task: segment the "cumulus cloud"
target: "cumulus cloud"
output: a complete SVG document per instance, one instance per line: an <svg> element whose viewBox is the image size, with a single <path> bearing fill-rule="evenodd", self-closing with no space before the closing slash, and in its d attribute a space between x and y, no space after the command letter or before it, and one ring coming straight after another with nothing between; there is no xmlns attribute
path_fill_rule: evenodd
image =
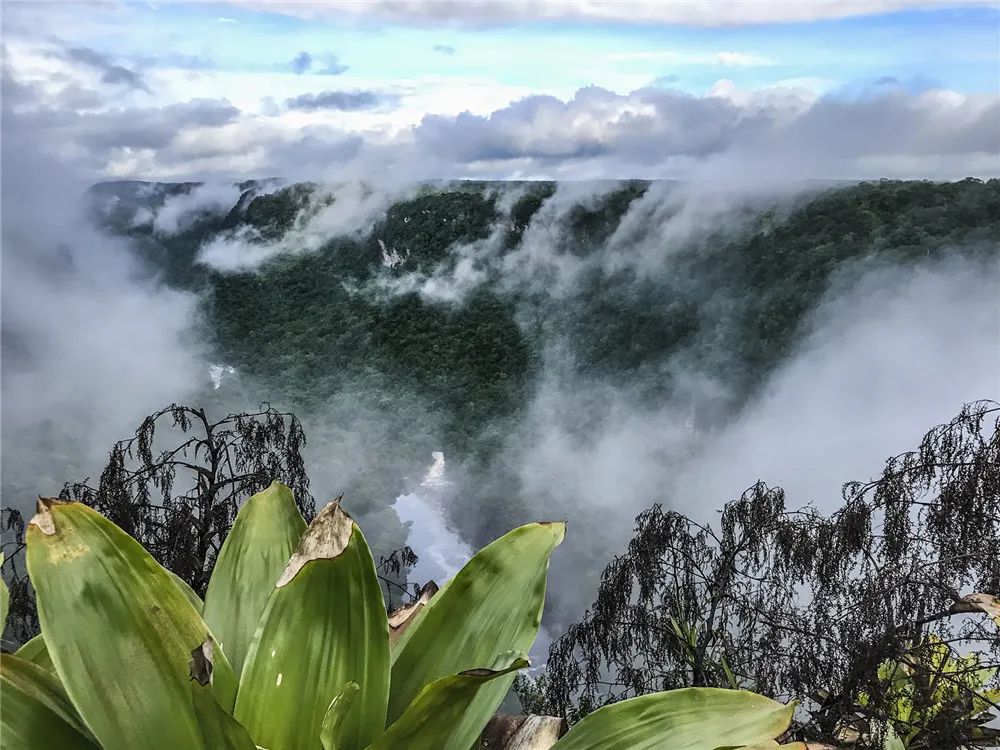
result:
<svg viewBox="0 0 1000 750"><path fill-rule="evenodd" d="M738 173L803 178L956 177L996 175L1000 136L994 124L1000 115L996 93L962 94L944 89L893 84L887 75L822 95L792 78L785 84L747 89L723 78L702 94L671 89L675 76L664 76L645 87L615 89L590 86L558 96L455 77L427 83L381 83L359 78L342 87L310 92L309 85L321 73L343 73L347 68L334 57L302 51L278 72L241 74L213 69L204 72L174 62L168 71L151 62L147 74L157 98L127 86L129 72L118 61L82 45L63 47L20 39L10 44L4 81L5 95L14 97L13 114L37 132L41 142L61 155L114 177L203 179L211 177L240 178L279 173L289 177L323 179L337 171L360 175L412 168L414 178L681 178L716 173L724 180ZM702 53L698 63L738 67L772 62L754 50L723 47L721 51ZM683 50L640 50L615 53L619 56L650 56L682 66ZM108 76L123 83L113 88L98 85ZM213 97L221 89L232 93L233 101ZM286 74L290 68L304 76L300 79ZM73 65L87 72L75 76ZM202 98L184 97L195 90Z"/></svg>
<svg viewBox="0 0 1000 750"><path fill-rule="evenodd" d="M864 166L868 157L927 159L930 164L937 157L963 155L979 157L981 170L991 175L996 169L995 155L1000 149L1000 133L994 125L1000 115L1000 104L995 96L966 96L938 89L912 94L897 89L858 98L829 96L818 99L796 90L780 88L746 93L725 82L703 97L668 89L645 88L623 95L596 87L583 88L567 101L550 96L530 96L485 116L464 113L450 117L429 115L413 130L416 145L446 161L472 162L533 160L546 164L587 161L616 167L624 173L643 171L643 176L672 176L648 172L652 164L663 168L718 157L771 160L770 171L792 168L798 177L866 177L872 172Z"/></svg>
<svg viewBox="0 0 1000 750"><path fill-rule="evenodd" d="M79 97L80 103L88 107L100 105L97 96L82 89L61 90L57 98L43 96L36 87L22 85L5 77L4 92L9 117L16 120L18 128L35 134L39 148L48 151L63 161L104 174L114 174L112 163L127 157L145 154L154 155L166 163L179 155L171 155L172 149L183 143L185 134L218 128L234 122L241 111L225 100L193 100L160 106L86 109L73 109L66 105L68 96Z"/></svg>
<svg viewBox="0 0 1000 750"><path fill-rule="evenodd" d="M446 55L454 55L457 51L455 47L445 44L437 44L432 47L433 51Z"/></svg>

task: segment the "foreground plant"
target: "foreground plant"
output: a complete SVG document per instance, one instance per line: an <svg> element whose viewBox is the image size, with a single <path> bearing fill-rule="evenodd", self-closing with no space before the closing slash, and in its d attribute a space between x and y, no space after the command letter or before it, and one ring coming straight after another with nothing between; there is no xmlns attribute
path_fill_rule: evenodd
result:
<svg viewBox="0 0 1000 750"><path fill-rule="evenodd" d="M94 510L79 503L43 499L27 531L27 568L37 595L42 634L14 654L0 657L4 709L0 722L5 747L128 750L139 748L313 750L469 750L503 699L536 636L541 619L549 557L565 536L563 523L535 523L520 527L479 551L438 593L428 586L419 601L387 617L372 556L362 532L335 500L306 527L288 487L275 483L243 505L223 545L203 603L192 590L156 562L135 540ZM557 750L639 750L666 747L685 750L761 745L771 747L789 725L793 708L748 692L717 689L686 689L644 696L593 712L551 747Z"/></svg>

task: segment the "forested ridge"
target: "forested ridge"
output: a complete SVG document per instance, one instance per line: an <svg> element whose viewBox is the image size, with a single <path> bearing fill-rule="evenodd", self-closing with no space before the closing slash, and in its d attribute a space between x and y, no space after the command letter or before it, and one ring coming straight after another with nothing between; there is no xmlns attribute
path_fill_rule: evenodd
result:
<svg viewBox="0 0 1000 750"><path fill-rule="evenodd" d="M640 399L689 401L700 428L711 429L739 410L794 348L810 313L828 290L878 267L904 267L956 257L995 259L1000 238L1000 180L956 182L885 181L816 188L795 197L741 206L681 240L658 240L654 220L627 223L630 211L651 210L650 199L670 195L668 185L635 181L603 186L546 212L560 196L557 183L445 183L424 185L382 211L358 233L331 234L308 251L295 247L296 234L337 197L310 183L279 188L269 181L241 184L242 195L233 206L192 212L173 234L133 221L139 205L154 211L169 198L196 190L196 184L102 183L91 190L103 222L138 241L135 245L166 282L201 294L204 331L217 361L231 365L269 399L307 415L343 395L358 413L375 413L394 429L393 467L426 465L430 450L441 450L475 477L482 496L466 501L482 508L465 532L486 539L493 527L511 525L491 515L518 514L513 478L491 463L536 390L548 352L559 350L561 365L587 379L607 379L633 388ZM235 236L252 245L285 244L253 269L222 270L198 261L200 251L213 239ZM568 283L546 264L530 266L533 223L546 222L544 253L573 267ZM372 510L395 492L375 456L369 474L374 484L364 492ZM454 280L471 272L472 281L437 295L412 280ZM692 374L713 384L712 394L690 388Z"/></svg>

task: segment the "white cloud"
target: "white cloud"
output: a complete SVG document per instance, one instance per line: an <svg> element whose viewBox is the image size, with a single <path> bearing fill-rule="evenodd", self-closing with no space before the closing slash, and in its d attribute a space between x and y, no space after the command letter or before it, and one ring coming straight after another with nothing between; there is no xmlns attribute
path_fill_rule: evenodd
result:
<svg viewBox="0 0 1000 750"><path fill-rule="evenodd" d="M358 108L291 108L286 103L330 98L329 82L278 71L243 72L158 66L141 72L150 92L102 83L102 72L93 65L73 65L52 42L30 44L14 38L9 45L4 111L38 134L41 144L62 158L88 166L98 176L168 179L239 178L278 174L293 179L367 179L387 172L396 179L542 177L585 179L605 177L689 178L694 174L806 177L955 177L996 175L1000 138L993 124L1000 109L996 95L967 95L940 89L913 93L900 86L871 86L860 94L823 93L831 83L820 78L790 79L782 85L748 88L722 78L702 96L662 87L633 87L615 91L595 86L539 93L530 86L509 85L478 76L427 75L388 80L346 72L337 78L336 92L367 96L379 106ZM771 62L744 51L641 51L611 54L618 61L655 54L667 60L713 61L730 67Z"/></svg>
<svg viewBox="0 0 1000 750"><path fill-rule="evenodd" d="M236 185L211 183L198 186L188 192L168 197L162 206L152 217L152 226L155 231L170 234L183 230L203 213L216 213L229 210L239 199L241 192Z"/></svg>
<svg viewBox="0 0 1000 750"><path fill-rule="evenodd" d="M569 101L547 96L528 97L485 117L464 113L455 117L427 116L414 131L417 147L445 161L472 163L530 160L558 171L576 166L589 173L605 171L603 176L688 177L695 171L717 169L730 179L739 163L758 180L772 174L790 178L909 176L948 177L965 176L957 170L974 164L973 174L991 176L997 173L996 153L1000 152L1000 135L995 126L1000 107L996 96L930 91L912 95L898 89L863 98L819 97L810 91L781 88L742 91L731 82L721 81L704 97L663 89L640 89L624 95L593 87L580 90ZM899 167L878 175L868 171L873 157Z"/></svg>
<svg viewBox="0 0 1000 750"><path fill-rule="evenodd" d="M325 0L298 2L294 0L234 0L235 4L252 9L312 19L329 16L343 18L349 14L359 17L372 17L392 22L423 25L462 24L477 26L512 22L568 19L603 20L630 23L656 23L711 27L775 23L804 22L890 13L902 10L980 6L989 8L996 5L990 0L811 0L805 3L786 0L539 0L532 2L517 0L360 0L348 3Z"/></svg>
<svg viewBox="0 0 1000 750"><path fill-rule="evenodd" d="M775 373L761 398L680 475L677 482L679 502L703 514L759 479L785 487L793 504L813 502L826 511L839 506L841 483L878 474L882 458L915 448L926 429L952 418L966 400L1000 397L1000 319L997 314L998 267L994 264L953 261L932 263L911 269L895 267L870 273L850 289L830 292L811 320L811 330L788 365Z"/></svg>

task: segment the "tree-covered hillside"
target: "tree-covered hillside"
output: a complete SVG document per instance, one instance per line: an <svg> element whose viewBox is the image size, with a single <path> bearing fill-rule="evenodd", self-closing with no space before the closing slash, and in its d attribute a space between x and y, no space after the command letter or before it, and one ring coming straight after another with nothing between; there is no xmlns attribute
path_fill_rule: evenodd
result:
<svg viewBox="0 0 1000 750"><path fill-rule="evenodd" d="M475 491L460 501L477 511L460 519L465 531L477 541L519 521L518 488L501 455L548 367L628 387L651 403L668 397L690 405L700 428L711 429L737 412L792 350L823 294L878 266L897 267L952 257L996 258L1000 241L1000 180L948 183L884 181L812 190L793 197L730 205L694 231L675 232L684 212L683 186L640 182L584 187L539 183L445 183L420 186L376 211L369 223L339 233L325 217L341 198L337 190L307 183L280 188L269 182L240 184L233 206L197 208L197 185L98 185L93 192L100 215L116 232L129 235L166 282L201 294L204 332L215 360L235 367L254 394L309 417L338 402L340 419L379 420L393 437L391 460L372 453L363 507L373 514L399 492L400 472L414 477L433 450L445 450L451 464L475 479ZM173 233L134 218L142 207L153 217L176 195L187 195L193 206ZM260 258L252 264L224 266L203 253L208 244Z"/></svg>

